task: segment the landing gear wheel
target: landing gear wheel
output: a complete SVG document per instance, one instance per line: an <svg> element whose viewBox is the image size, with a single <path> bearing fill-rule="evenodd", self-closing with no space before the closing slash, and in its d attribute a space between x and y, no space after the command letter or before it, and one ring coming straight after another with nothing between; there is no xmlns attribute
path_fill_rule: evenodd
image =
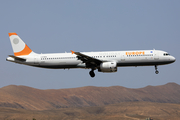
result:
<svg viewBox="0 0 180 120"><path fill-rule="evenodd" d="M160 71L155 71L156 74L160 73L158 72Z"/></svg>
<svg viewBox="0 0 180 120"><path fill-rule="evenodd" d="M156 69L155 73L158 74L159 72L157 69L157 65L155 65L155 71Z"/></svg>
<svg viewBox="0 0 180 120"><path fill-rule="evenodd" d="M92 69L89 73L91 77L95 77L95 74L93 70Z"/></svg>

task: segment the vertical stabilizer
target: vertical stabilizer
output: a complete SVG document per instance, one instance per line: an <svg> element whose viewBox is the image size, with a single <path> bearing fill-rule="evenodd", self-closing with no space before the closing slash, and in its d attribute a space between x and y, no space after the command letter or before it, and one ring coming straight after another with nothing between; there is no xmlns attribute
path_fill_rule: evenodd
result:
<svg viewBox="0 0 180 120"><path fill-rule="evenodd" d="M20 56L32 54L34 53L23 41L16 33L9 33L9 35L11 43L13 50L15 56Z"/></svg>

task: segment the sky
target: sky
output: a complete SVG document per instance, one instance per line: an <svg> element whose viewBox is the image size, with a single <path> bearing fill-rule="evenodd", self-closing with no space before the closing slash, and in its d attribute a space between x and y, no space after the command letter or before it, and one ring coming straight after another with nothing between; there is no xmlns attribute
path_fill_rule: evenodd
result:
<svg viewBox="0 0 180 120"><path fill-rule="evenodd" d="M2 43L0 45L1 52L0 63L0 88L9 85L22 85L40 89L55 89L74 88L88 86L108 87L109 86L121 86L129 88L141 88L150 85L154 86L163 85L170 82L174 82L180 84L179 74L180 68L180 52L180 13L180 0L152 0L148 1L142 0L75 0L41 0L37 1L33 0L26 1L22 0L18 0L14 1L10 0L1 1L0 8L0 39ZM156 76L154 66L134 67L118 67L118 71L115 73L103 73L95 71L96 77L92 79L89 75L90 69L72 69L68 70L58 69L54 70L50 69L45 69L16 64L5 60L9 55L13 55L13 53L8 34L10 32L16 32L33 51L37 53L53 53L70 52L70 50L79 52L102 51L140 50L147 50L154 49L166 51L176 58L176 62L172 64L162 66L158 66L159 74Z"/></svg>

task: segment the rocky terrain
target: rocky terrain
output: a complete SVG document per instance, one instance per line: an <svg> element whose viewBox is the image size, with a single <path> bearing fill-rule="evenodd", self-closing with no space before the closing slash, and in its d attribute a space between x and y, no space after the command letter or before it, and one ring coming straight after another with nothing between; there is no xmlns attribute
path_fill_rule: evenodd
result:
<svg viewBox="0 0 180 120"><path fill-rule="evenodd" d="M169 84L158 86L149 86L142 88L136 89L132 89L119 86L105 87L96 87L90 86L78 88L64 89L58 89L42 90L29 87L25 86L20 86L12 85L1 88L0 89L0 107L15 108L19 108L29 110L52 110L61 108L78 107L102 106L106 105L122 103L123 102L145 102L168 103L180 103L180 85L179 85L175 83L167 83Z"/></svg>

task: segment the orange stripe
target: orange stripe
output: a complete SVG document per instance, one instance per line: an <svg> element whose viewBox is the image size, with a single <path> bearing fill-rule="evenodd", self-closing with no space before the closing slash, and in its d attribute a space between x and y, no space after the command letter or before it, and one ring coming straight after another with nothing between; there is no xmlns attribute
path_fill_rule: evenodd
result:
<svg viewBox="0 0 180 120"><path fill-rule="evenodd" d="M25 47L22 51L14 53L15 56L28 55L33 51L26 45L25 46Z"/></svg>
<svg viewBox="0 0 180 120"><path fill-rule="evenodd" d="M18 35L15 33L8 33L9 35L9 37L13 35Z"/></svg>

